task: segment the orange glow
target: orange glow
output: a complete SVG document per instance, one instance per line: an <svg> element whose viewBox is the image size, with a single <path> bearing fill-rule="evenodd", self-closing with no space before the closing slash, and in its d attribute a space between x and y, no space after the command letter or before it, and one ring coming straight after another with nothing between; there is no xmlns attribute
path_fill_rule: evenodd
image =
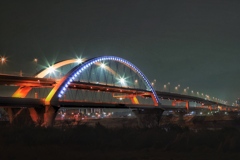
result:
<svg viewBox="0 0 240 160"><path fill-rule="evenodd" d="M156 98L155 98L153 93L151 93L151 98L153 99L154 105L154 106L158 106L158 102L157 102Z"/></svg>
<svg viewBox="0 0 240 160"><path fill-rule="evenodd" d="M2 64L4 64L7 60L7 58L3 56L0 58Z"/></svg>
<svg viewBox="0 0 240 160"><path fill-rule="evenodd" d="M19 87L17 91L11 96L13 97L19 97L24 98L32 88L30 87L22 86L20 87ZM53 67L56 69L65 65L72 64L72 63L76 63L80 60L78 59L69 59L71 60L67 60L60 62L57 63L52 66ZM35 76L36 77L43 78L49 73L48 69L46 69L44 70ZM35 62L36 62L39 60L35 58L34 61ZM86 59L81 59L83 63ZM2 58L0 59L5 58L5 62L6 60L6 58L4 57L0 57Z"/></svg>
<svg viewBox="0 0 240 160"><path fill-rule="evenodd" d="M136 96L133 96L130 98L132 103L135 104L139 104L139 102Z"/></svg>
<svg viewBox="0 0 240 160"><path fill-rule="evenodd" d="M25 98L28 93L32 88L30 87L25 87L27 86L23 87L19 87L19 89L11 96L14 97Z"/></svg>
<svg viewBox="0 0 240 160"><path fill-rule="evenodd" d="M60 62L59 62L51 66L55 69L57 69L63 66L74 63L78 63L79 61L79 59L69 59L71 60L67 60ZM48 69L46 69L37 75L35 77L43 78L44 77L49 73ZM81 58L82 62L86 61L86 59L82 59Z"/></svg>
<svg viewBox="0 0 240 160"><path fill-rule="evenodd" d="M189 111L189 101L186 101L186 110Z"/></svg>

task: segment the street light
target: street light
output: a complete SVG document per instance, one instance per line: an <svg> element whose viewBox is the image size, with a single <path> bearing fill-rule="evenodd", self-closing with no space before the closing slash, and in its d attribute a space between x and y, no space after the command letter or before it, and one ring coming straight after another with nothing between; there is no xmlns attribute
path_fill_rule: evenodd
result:
<svg viewBox="0 0 240 160"><path fill-rule="evenodd" d="M168 89L169 87L169 93L170 91L170 82L168 82L168 87L169 85Z"/></svg>
<svg viewBox="0 0 240 160"><path fill-rule="evenodd" d="M151 84L154 89L156 88L153 86L156 86L156 79L154 79L154 80Z"/></svg>
<svg viewBox="0 0 240 160"><path fill-rule="evenodd" d="M2 68L2 73L3 71L3 64L6 63L7 59L6 57L2 56L0 60L1 60Z"/></svg>
<svg viewBox="0 0 240 160"><path fill-rule="evenodd" d="M177 89L179 92L179 94L181 94L180 91L179 87L180 89L180 84L178 84Z"/></svg>
<svg viewBox="0 0 240 160"><path fill-rule="evenodd" d="M178 87L177 86L175 88L177 94L178 90Z"/></svg>
<svg viewBox="0 0 240 160"><path fill-rule="evenodd" d="M77 62L79 64L83 62L83 59L79 58L78 57Z"/></svg>
<svg viewBox="0 0 240 160"><path fill-rule="evenodd" d="M185 93L187 93L187 89L185 87L184 92Z"/></svg>
<svg viewBox="0 0 240 160"><path fill-rule="evenodd" d="M4 64L6 62L6 58L5 57L1 57L1 64Z"/></svg>
<svg viewBox="0 0 240 160"><path fill-rule="evenodd" d="M138 79L135 79L134 83L134 87L138 87Z"/></svg>
<svg viewBox="0 0 240 160"><path fill-rule="evenodd" d="M168 85L164 85L164 92L166 90L166 86Z"/></svg>
<svg viewBox="0 0 240 160"><path fill-rule="evenodd" d="M37 69L38 65L37 67L38 63L38 59L36 58L34 58L33 62L34 62L36 66L35 67L35 72L37 72Z"/></svg>
<svg viewBox="0 0 240 160"><path fill-rule="evenodd" d="M102 66L100 67L104 69L106 65L103 63L99 66Z"/></svg>
<svg viewBox="0 0 240 160"><path fill-rule="evenodd" d="M121 86L126 86L126 82L125 78L121 77L119 79L119 84L120 82Z"/></svg>
<svg viewBox="0 0 240 160"><path fill-rule="evenodd" d="M34 58L34 62L37 63L38 61L38 59L36 58Z"/></svg>
<svg viewBox="0 0 240 160"><path fill-rule="evenodd" d="M49 74L49 78L52 76L50 75L56 71L57 70L53 67L55 66L49 66L47 69L47 73Z"/></svg>

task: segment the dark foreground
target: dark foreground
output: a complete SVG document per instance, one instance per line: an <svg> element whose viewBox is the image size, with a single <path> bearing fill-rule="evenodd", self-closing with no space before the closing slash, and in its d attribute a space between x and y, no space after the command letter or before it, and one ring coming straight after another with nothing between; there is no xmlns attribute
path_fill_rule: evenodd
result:
<svg viewBox="0 0 240 160"><path fill-rule="evenodd" d="M238 128L224 128L220 130L211 131L202 129L203 130L194 131L190 130L186 127L180 127L176 125L171 125L154 128L129 128L125 127L119 128L106 128L97 122L94 128L86 125L70 126L65 126L57 128L47 128L49 129L32 127L0 126L0 160L17 160L22 159L27 160L58 159L56 160L69 159L73 160L78 159L83 159L128 160L138 159L149 160L153 160L157 159L161 160L181 160L192 159L196 160L215 159L219 160L224 159L229 159L234 160L240 159L240 132Z"/></svg>

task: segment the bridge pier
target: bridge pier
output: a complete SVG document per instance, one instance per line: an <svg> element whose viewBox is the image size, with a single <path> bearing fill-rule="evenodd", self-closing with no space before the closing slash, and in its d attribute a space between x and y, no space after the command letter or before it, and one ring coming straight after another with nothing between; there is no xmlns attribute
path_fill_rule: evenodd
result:
<svg viewBox="0 0 240 160"><path fill-rule="evenodd" d="M185 123L184 116L186 113L186 111L180 111L182 110L174 112L177 116L178 114L178 124L181 125Z"/></svg>
<svg viewBox="0 0 240 160"><path fill-rule="evenodd" d="M8 114L9 119L9 123L12 125L33 125L37 126L41 124L43 120L43 116L40 115L43 115L43 110L44 109L35 107L36 108L30 107L32 108L7 108L6 110Z"/></svg>
<svg viewBox="0 0 240 160"><path fill-rule="evenodd" d="M57 110L58 112L59 107L54 106L50 105L46 105L48 106L45 106L45 111L43 115L43 122L41 126L48 128L46 127L52 127L56 116L57 114Z"/></svg>
<svg viewBox="0 0 240 160"><path fill-rule="evenodd" d="M7 108L7 111L9 119L9 123L12 125L34 125L34 121L33 123L32 118L30 114L30 110L27 108Z"/></svg>
<svg viewBox="0 0 240 160"><path fill-rule="evenodd" d="M148 109L144 108L146 109L141 109L133 110L133 113L136 115L138 122L139 127L144 127L142 128L146 127L149 128L158 126L163 112L164 110L160 108L146 108Z"/></svg>

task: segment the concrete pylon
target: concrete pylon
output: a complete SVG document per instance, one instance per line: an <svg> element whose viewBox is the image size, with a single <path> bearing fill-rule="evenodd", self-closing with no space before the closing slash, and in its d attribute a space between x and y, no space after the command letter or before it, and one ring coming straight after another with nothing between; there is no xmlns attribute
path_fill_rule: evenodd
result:
<svg viewBox="0 0 240 160"><path fill-rule="evenodd" d="M12 125L25 125L25 126L29 125L33 125L37 126L41 124L43 121L43 116L40 116L44 114L43 109L44 108L34 107L36 108L33 107L29 108L7 108L6 110L8 114L9 119L9 123Z"/></svg>
<svg viewBox="0 0 240 160"><path fill-rule="evenodd" d="M7 108L7 111L9 119L9 123L12 125L18 125L25 126L34 125L34 123L31 118L30 113L28 109L29 108Z"/></svg>
<svg viewBox="0 0 240 160"><path fill-rule="evenodd" d="M158 126L163 112L164 110L160 108L146 108L142 109L139 109L133 110L133 112L136 116L138 120L138 124L140 128L141 127L145 128L145 127L149 128Z"/></svg>
<svg viewBox="0 0 240 160"><path fill-rule="evenodd" d="M58 112L59 107L54 106L50 105L46 106L45 107L45 113L43 115L44 119L43 117L44 120L41 126L48 128L48 127L52 127L56 116L57 114L57 110Z"/></svg>
<svg viewBox="0 0 240 160"><path fill-rule="evenodd" d="M184 116L186 113L186 111L176 111L174 112L177 116L178 114L178 124L181 125L185 123Z"/></svg>

